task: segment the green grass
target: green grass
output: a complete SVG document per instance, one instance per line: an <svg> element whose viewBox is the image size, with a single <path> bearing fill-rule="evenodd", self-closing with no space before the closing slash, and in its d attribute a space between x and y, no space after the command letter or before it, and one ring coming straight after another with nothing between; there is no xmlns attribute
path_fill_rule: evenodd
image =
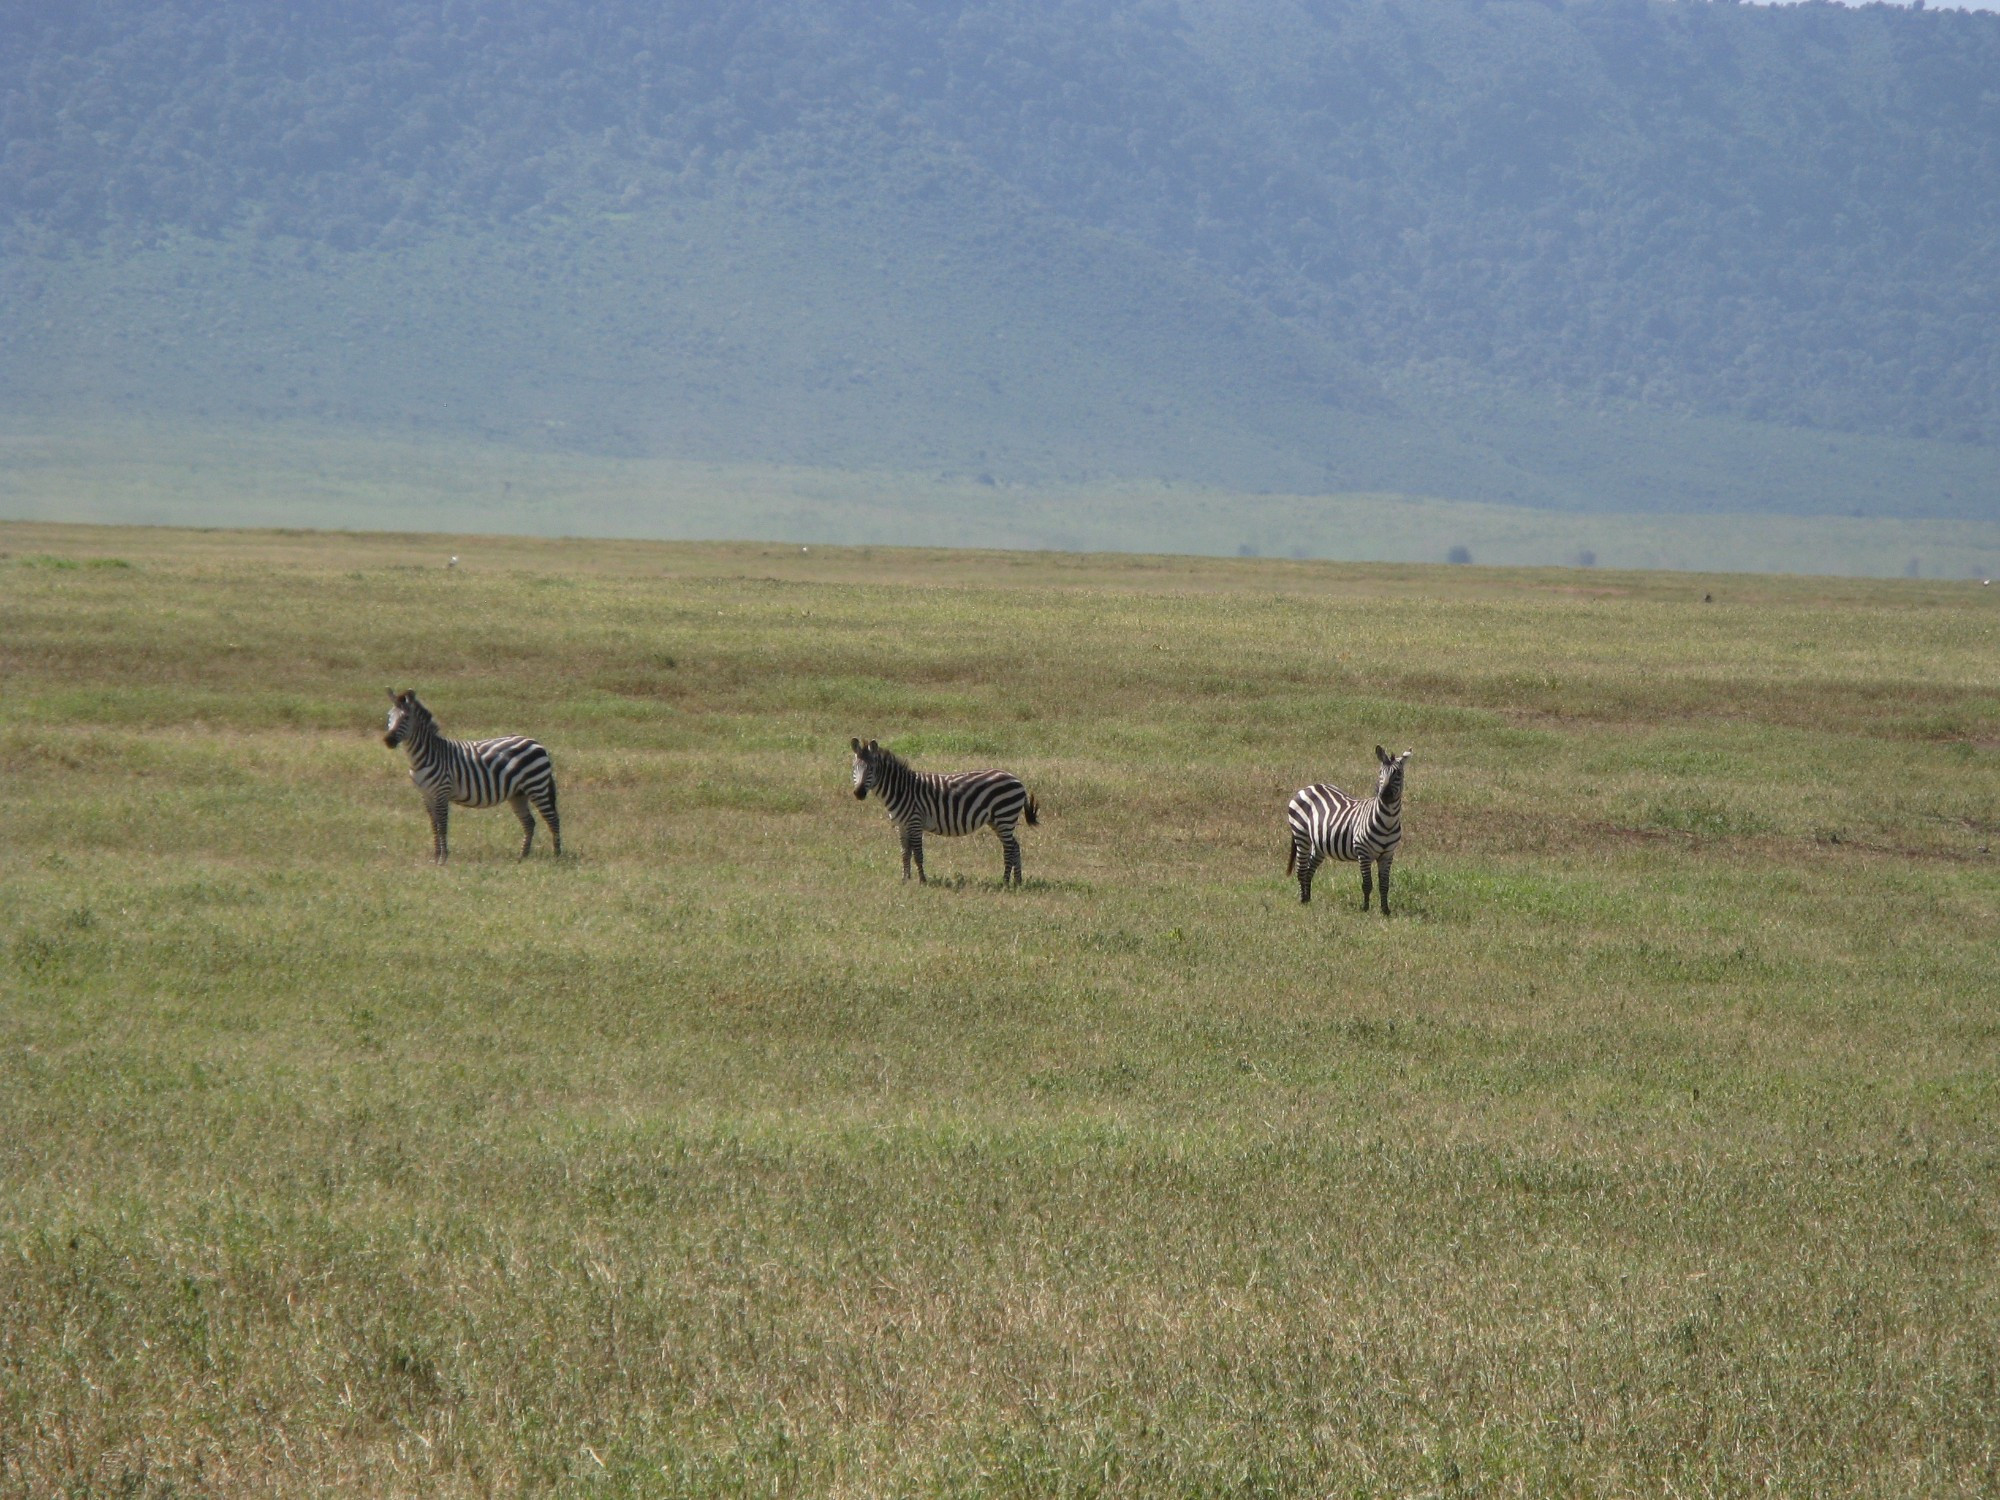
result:
<svg viewBox="0 0 2000 1500"><path fill-rule="evenodd" d="M123 530L0 524L0 779L0 1486L38 1493L1341 1495L1986 1494L2000 1483L2000 1152L1993 963L2000 814L1999 602L1954 584L1439 568L521 539ZM417 686L453 734L535 733L557 756L569 854L517 864L512 816L460 810L443 870L382 721L385 686ZM847 794L847 737L874 735L931 765L1006 764L1039 796L1023 891L1003 892L994 840L930 841L931 888L905 886L882 814ZM1360 913L1354 869L1330 866L1305 910L1284 877L1283 799L1307 779L1365 784L1375 743L1415 747L1395 919Z"/></svg>

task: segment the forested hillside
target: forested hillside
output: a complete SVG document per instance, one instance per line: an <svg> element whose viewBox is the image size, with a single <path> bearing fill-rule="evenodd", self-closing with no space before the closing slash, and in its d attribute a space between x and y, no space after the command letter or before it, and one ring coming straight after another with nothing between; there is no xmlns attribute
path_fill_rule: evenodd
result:
<svg viewBox="0 0 2000 1500"><path fill-rule="evenodd" d="M1103 0L1091 4L515 0L510 4L113 0L0 14L1 401L434 424L623 451L1059 473L1144 473L1255 485L1374 487L1557 504L1758 505L1760 492L1668 462L1642 479L1587 456L1665 445L1654 419L1717 419L1694 466L1734 443L1783 469L1802 448L1780 428L1928 442L1870 450L1870 472L1907 472L1919 510L1989 509L2000 400L2000 15L1864 7L1448 0ZM1867 509L1879 499L1813 484L1832 506Z"/></svg>

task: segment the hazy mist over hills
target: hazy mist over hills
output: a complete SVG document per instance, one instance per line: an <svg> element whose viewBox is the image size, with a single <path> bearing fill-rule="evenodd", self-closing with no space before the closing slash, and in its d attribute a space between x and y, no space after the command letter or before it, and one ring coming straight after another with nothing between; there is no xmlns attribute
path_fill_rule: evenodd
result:
<svg viewBox="0 0 2000 1500"><path fill-rule="evenodd" d="M1171 0L933 5L796 0L761 3L121 3L0 16L0 413L25 421L130 416L488 438L583 454L765 462L990 478L1000 487L1145 477L1235 490L1382 491L1582 510L2000 517L2000 16L1897 8L1508 0Z"/></svg>

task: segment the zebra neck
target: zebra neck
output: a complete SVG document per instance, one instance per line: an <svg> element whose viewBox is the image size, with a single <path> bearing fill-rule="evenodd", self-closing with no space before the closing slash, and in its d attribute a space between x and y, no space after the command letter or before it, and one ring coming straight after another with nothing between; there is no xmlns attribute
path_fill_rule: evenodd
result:
<svg viewBox="0 0 2000 1500"><path fill-rule="evenodd" d="M405 747L413 764L422 765L431 763L443 757L447 743L438 731L434 722L426 722L414 727L406 739Z"/></svg>
<svg viewBox="0 0 2000 1500"><path fill-rule="evenodd" d="M901 761L887 760L879 765L874 787L886 807L892 814L900 814L908 810L915 799L919 783L918 774Z"/></svg>

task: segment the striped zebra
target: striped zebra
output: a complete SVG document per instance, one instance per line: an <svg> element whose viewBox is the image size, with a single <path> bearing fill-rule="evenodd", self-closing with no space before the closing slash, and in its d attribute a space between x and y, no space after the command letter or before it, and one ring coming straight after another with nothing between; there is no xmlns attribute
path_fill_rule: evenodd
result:
<svg viewBox="0 0 2000 1500"><path fill-rule="evenodd" d="M966 835L990 823L1004 848L1003 885L1022 882L1021 853L1014 829L1022 817L1031 826L1038 825L1038 804L1015 775L1001 770L988 770L954 773L921 773L871 739L865 745L857 738L850 740L853 752L852 785L855 798L865 800L871 789L879 795L901 838L904 878L908 880L913 859L920 882L927 883L923 862L923 837L926 831L948 836Z"/></svg>
<svg viewBox="0 0 2000 1500"><path fill-rule="evenodd" d="M1359 861L1365 911L1369 908L1372 884L1371 865L1380 865L1381 913L1388 917L1391 864L1402 837L1401 819L1404 770L1412 751L1407 750L1392 758L1379 744L1375 749L1379 765L1376 796L1359 800L1330 785L1316 784L1295 792L1286 810L1292 838L1286 873L1297 872L1302 903L1309 903L1314 872L1324 858Z"/></svg>
<svg viewBox="0 0 2000 1500"><path fill-rule="evenodd" d="M548 751L533 739L513 736L474 741L456 741L442 736L431 713L412 690L400 694L390 689L391 708L384 737L386 746L405 748L411 764L411 776L429 813L434 835L434 859L439 862L447 860L447 827L451 803L480 808L510 803L525 830L521 858L528 858L536 828L531 803L547 825L558 856L562 849L555 780Z"/></svg>

